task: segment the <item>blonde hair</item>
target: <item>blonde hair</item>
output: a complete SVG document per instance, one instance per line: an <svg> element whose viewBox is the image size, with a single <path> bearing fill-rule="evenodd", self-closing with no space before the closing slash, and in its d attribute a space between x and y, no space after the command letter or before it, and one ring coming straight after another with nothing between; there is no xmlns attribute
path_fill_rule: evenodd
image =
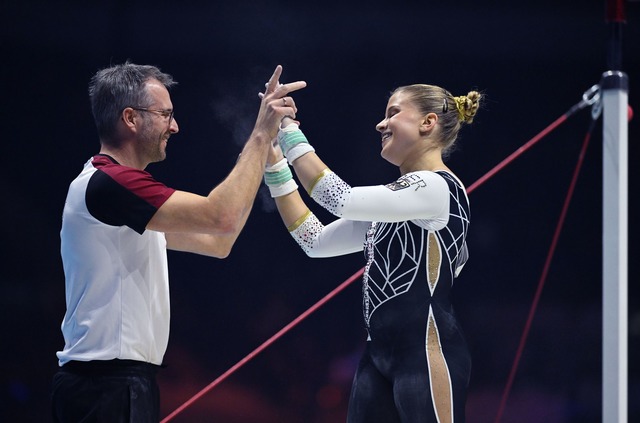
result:
<svg viewBox="0 0 640 423"><path fill-rule="evenodd" d="M435 113L438 115L441 129L441 138L443 154L449 151L452 147L457 139L458 133L463 123L468 124L472 123L475 116L479 108L482 95L477 91L470 91L467 95L454 97L449 91L437 86L424 84L413 84L395 89L391 95L400 92L408 94L410 99L418 108L422 114Z"/></svg>

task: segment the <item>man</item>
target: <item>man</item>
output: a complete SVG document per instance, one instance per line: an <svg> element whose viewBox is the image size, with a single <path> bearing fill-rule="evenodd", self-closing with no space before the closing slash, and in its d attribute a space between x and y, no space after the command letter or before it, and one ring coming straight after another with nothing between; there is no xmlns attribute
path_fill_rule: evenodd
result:
<svg viewBox="0 0 640 423"><path fill-rule="evenodd" d="M67 310L61 326L66 345L57 355L61 367L54 377L52 397L54 421L155 422L159 421L159 394L155 376L167 347L169 328L169 290L166 250L170 249L223 258L228 255L247 219L262 178L270 142L275 138L281 120L285 115L295 116L295 103L288 94L306 86L302 81L282 85L277 83L283 68L278 66L266 86L254 128L235 166L226 179L206 196L172 189L157 181L144 170L149 163L165 160L168 139L179 130L173 111L169 90L175 83L172 78L155 67L127 63L100 70L92 79L88 90L101 146L100 152L86 163L80 175L71 183L64 208L61 235L61 252L65 276Z"/></svg>

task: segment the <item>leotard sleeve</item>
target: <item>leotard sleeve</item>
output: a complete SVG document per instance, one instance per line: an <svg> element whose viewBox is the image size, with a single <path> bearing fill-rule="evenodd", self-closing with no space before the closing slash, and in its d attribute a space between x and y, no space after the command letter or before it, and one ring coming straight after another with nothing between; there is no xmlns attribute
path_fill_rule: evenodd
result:
<svg viewBox="0 0 640 423"><path fill-rule="evenodd" d="M330 212L341 218L328 225L323 225L311 211L289 228L291 235L309 257L326 257L342 255L363 250L365 235L371 221L396 222L410 220L423 228L437 230L446 226L449 215L449 187L443 177L433 172L423 171L406 174L392 184L352 188L332 171L326 171L311 189L312 198Z"/></svg>
<svg viewBox="0 0 640 423"><path fill-rule="evenodd" d="M317 218L313 213L309 212L304 216L295 224L289 229L292 236L308 256L314 258L338 256L356 252L362 251L364 243L364 238L370 222L339 219L325 226Z"/></svg>
<svg viewBox="0 0 640 423"><path fill-rule="evenodd" d="M333 172L327 169L311 189L311 195L314 200L332 214L345 219L361 221L373 221L396 222L410 220L427 229L440 229L447 225L449 213L449 186L443 177L434 172L426 171L413 172L404 175L394 182L386 185L359 187L351 187Z"/></svg>

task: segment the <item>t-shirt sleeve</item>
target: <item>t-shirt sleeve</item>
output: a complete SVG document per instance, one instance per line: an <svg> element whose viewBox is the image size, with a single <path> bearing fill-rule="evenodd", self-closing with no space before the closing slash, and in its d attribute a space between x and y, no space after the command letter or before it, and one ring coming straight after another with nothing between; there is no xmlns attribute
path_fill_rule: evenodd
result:
<svg viewBox="0 0 640 423"><path fill-rule="evenodd" d="M89 182L86 193L86 204L91 215L103 223L114 226L127 226L141 234L145 231L146 226L156 212L176 190L157 181L147 172L141 170L119 166L107 166L96 171Z"/></svg>

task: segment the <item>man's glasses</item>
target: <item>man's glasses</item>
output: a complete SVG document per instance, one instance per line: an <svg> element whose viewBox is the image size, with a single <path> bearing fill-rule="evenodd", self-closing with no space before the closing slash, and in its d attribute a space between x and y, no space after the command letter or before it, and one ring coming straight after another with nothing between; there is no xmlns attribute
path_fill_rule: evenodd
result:
<svg viewBox="0 0 640 423"><path fill-rule="evenodd" d="M133 110L146 112L158 114L159 115L171 122L174 117L174 110L162 110L143 108L131 107Z"/></svg>

